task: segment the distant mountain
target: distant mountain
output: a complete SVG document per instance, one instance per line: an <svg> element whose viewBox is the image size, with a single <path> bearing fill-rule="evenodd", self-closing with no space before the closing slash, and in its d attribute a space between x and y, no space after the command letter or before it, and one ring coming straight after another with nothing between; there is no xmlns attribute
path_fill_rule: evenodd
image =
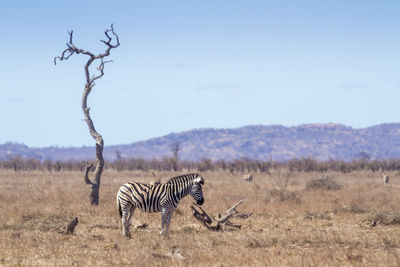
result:
<svg viewBox="0 0 400 267"><path fill-rule="evenodd" d="M111 161L116 159L118 152L123 158L140 157L148 159L168 157L172 155L169 146L176 141L180 142L182 148L179 154L180 159L197 161L206 158L231 160L244 157L249 159L266 160L286 160L294 158L311 157L322 161L331 159L348 161L363 156L373 159L400 158L400 123L389 123L361 129L356 129L338 124L306 124L293 127L286 127L278 125L266 126L248 126L232 129L199 129L178 133L174 133L161 137L123 145L105 146L104 153L105 159ZM57 147L31 148L23 144L5 143L0 145L0 159L16 156L27 158L59 160L82 160L93 159L95 155L94 147Z"/></svg>

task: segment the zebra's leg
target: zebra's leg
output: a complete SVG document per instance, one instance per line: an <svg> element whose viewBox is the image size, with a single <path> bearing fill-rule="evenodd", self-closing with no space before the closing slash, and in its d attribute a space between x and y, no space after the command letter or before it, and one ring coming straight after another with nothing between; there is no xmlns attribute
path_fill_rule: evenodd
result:
<svg viewBox="0 0 400 267"><path fill-rule="evenodd" d="M132 218L136 208L136 206L132 205L130 209L129 218L128 216L127 225L127 229L129 238L131 238L130 229L130 224L131 218Z"/></svg>
<svg viewBox="0 0 400 267"><path fill-rule="evenodd" d="M172 217L174 209L173 208L169 208L167 213L167 217L166 226L165 234L167 237L169 229L170 221Z"/></svg>
<svg viewBox="0 0 400 267"><path fill-rule="evenodd" d="M130 221L136 208L134 205L130 204L128 205L122 209L122 221L123 233L126 238L129 239L131 238L130 229L129 231Z"/></svg>
<svg viewBox="0 0 400 267"><path fill-rule="evenodd" d="M168 208L166 207L162 207L161 210L161 228L160 235L166 234L165 233L164 229L167 221L168 212Z"/></svg>

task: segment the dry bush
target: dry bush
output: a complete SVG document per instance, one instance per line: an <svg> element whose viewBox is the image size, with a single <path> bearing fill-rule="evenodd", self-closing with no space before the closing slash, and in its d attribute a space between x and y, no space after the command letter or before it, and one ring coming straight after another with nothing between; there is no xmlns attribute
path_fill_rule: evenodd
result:
<svg viewBox="0 0 400 267"><path fill-rule="evenodd" d="M293 178L294 174L294 173L293 169L289 168L285 168L277 167L275 173L271 176L273 176L278 190L282 192L284 192L288 189L289 183Z"/></svg>
<svg viewBox="0 0 400 267"><path fill-rule="evenodd" d="M301 199L300 192L298 191L288 191L286 190L284 191L276 189L271 189L273 190L267 190L265 195L265 199L267 203L274 200L285 201L290 201L294 203L299 204L301 203Z"/></svg>
<svg viewBox="0 0 400 267"><path fill-rule="evenodd" d="M313 179L308 182L307 183L305 187L306 190L325 189L323 190L334 190L332 191L340 190L342 187L342 185L338 184L333 176L323 175L325 176L320 176L319 178Z"/></svg>
<svg viewBox="0 0 400 267"><path fill-rule="evenodd" d="M379 211L374 213L369 216L368 221L372 223L380 223L386 225L399 225L400 223L400 213L386 212Z"/></svg>

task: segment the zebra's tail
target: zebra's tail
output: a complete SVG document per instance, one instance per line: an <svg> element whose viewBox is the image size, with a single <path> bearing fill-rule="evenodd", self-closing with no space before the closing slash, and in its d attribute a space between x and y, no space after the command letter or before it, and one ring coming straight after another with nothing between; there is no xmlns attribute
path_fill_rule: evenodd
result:
<svg viewBox="0 0 400 267"><path fill-rule="evenodd" d="M119 214L122 219L122 210L120 200L118 195L117 197L117 202Z"/></svg>

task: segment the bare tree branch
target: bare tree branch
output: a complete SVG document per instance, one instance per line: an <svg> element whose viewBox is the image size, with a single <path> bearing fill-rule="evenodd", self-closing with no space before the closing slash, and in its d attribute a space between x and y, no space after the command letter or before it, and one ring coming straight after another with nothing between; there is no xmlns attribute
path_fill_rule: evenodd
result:
<svg viewBox="0 0 400 267"><path fill-rule="evenodd" d="M232 214L234 215L238 213L239 213L236 209L238 206L244 202L244 200L240 200L240 201L229 209L227 211L228 214Z"/></svg>
<svg viewBox="0 0 400 267"><path fill-rule="evenodd" d="M243 200L242 200L224 212L224 215L218 214L216 218L214 218L215 223L213 221L207 213L198 205L194 203L193 204L198 208L202 211L201 212L197 210L194 206L191 206L192 212L193 212L193 216L203 225L208 229L212 231L220 231L224 230L224 226L228 226L241 229L241 225L237 225L232 223L229 219L240 213L236 210L236 208L245 201ZM247 218L250 216L247 216L243 218Z"/></svg>
<svg viewBox="0 0 400 267"><path fill-rule="evenodd" d="M212 220L204 210L198 205L194 203L193 204L200 209L202 213L200 213L192 206L191 206L193 213L193 214L195 217L199 217L201 221L202 221L209 225L210 224L212 223Z"/></svg>
<svg viewBox="0 0 400 267"><path fill-rule="evenodd" d="M91 167L93 167L93 164L89 163L88 163L85 168L84 175L85 183L88 184L92 184L92 182L90 180L88 176L88 172L90 171Z"/></svg>

